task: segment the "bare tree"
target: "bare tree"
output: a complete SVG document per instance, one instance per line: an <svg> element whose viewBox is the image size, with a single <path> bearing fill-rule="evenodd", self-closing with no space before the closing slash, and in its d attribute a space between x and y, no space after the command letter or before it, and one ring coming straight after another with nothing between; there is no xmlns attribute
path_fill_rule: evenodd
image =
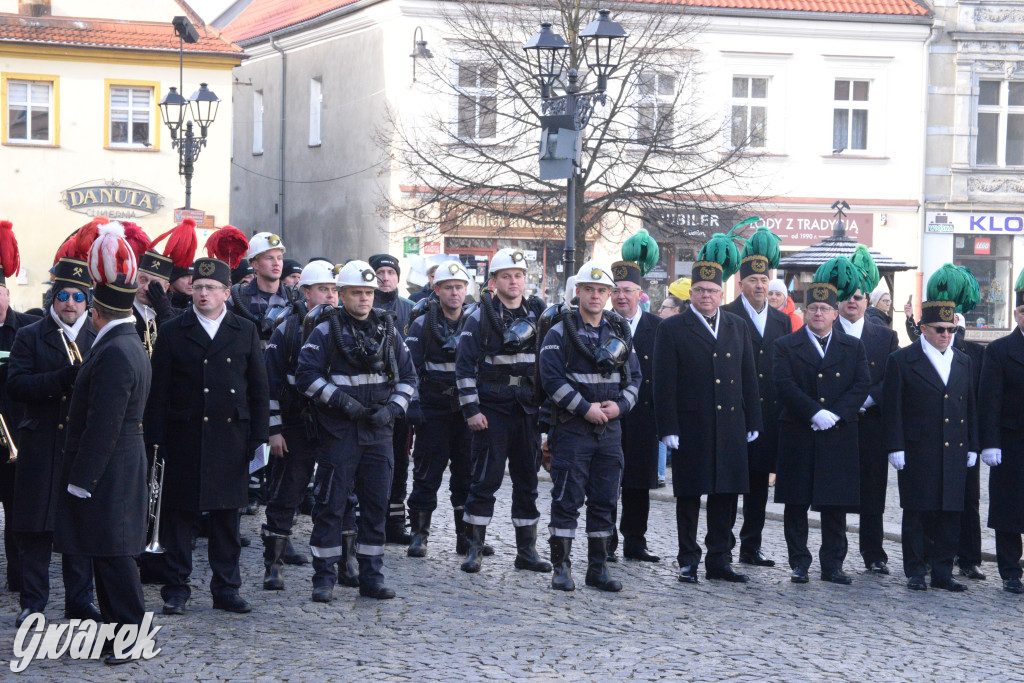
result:
<svg viewBox="0 0 1024 683"><path fill-rule="evenodd" d="M421 61L418 85L452 106L406 116L393 110L379 137L402 177L417 188L410 196L387 200L387 209L422 223L428 214L442 233L450 230L469 214L487 214L534 227L538 236L564 235L566 183L538 180L540 89L521 46L546 21L571 44L567 67L578 70L583 91L597 82L588 72L577 36L604 4L590 0L547 0L542 3L508 4L478 0L445 6L445 58ZM604 105L596 107L583 135L583 157L577 189L576 245L583 246L586 234L609 212L648 219L656 211L720 209L730 204L723 197L750 173L757 157L743 146L725 146L722 128L732 125L717 107L702 107L699 53L690 46L703 24L680 5L625 3L613 17L629 32L620 66L612 76ZM559 82L555 91L563 92L567 81Z"/></svg>

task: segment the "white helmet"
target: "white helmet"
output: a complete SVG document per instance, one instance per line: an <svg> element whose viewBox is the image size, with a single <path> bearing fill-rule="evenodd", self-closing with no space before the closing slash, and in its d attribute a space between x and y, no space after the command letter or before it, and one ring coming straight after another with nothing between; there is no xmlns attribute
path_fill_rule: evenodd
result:
<svg viewBox="0 0 1024 683"><path fill-rule="evenodd" d="M371 287L376 289L378 286L378 280L375 272L368 262L357 260L353 260L344 265L339 271L336 280L337 287L353 286L358 287Z"/></svg>
<svg viewBox="0 0 1024 683"><path fill-rule="evenodd" d="M434 276L434 283L437 284L446 281L454 280L461 281L468 284L471 279L467 271L461 262L452 260L443 263L438 266Z"/></svg>
<svg viewBox="0 0 1024 683"><path fill-rule="evenodd" d="M496 253L491 259L489 267L489 273L493 274L500 270L513 268L525 271L527 270L525 254L519 250L511 248L503 248Z"/></svg>
<svg viewBox="0 0 1024 683"><path fill-rule="evenodd" d="M576 287L585 284L603 284L611 287L615 287L615 283L610 273L610 269L606 268L603 263L593 260L585 263L581 266L577 274L575 283Z"/></svg>
<svg viewBox="0 0 1024 683"><path fill-rule="evenodd" d="M247 259L252 259L267 251L274 249L280 249L284 255L286 249L281 239L278 235L268 232L261 232L254 235L249 241L249 249L246 256Z"/></svg>
<svg viewBox="0 0 1024 683"><path fill-rule="evenodd" d="M318 259L309 263L302 269L298 285L301 286L310 286L318 284L335 284L337 273L340 272L340 268L328 262Z"/></svg>

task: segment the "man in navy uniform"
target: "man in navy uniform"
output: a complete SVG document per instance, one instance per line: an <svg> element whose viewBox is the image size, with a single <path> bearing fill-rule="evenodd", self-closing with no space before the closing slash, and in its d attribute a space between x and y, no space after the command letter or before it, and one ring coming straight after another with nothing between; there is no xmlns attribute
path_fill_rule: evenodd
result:
<svg viewBox="0 0 1024 683"><path fill-rule="evenodd" d="M570 556L581 506L587 505L588 566L585 584L610 592L621 591L622 583L610 577L607 567L610 539L614 531L616 506L623 465L621 418L636 405L642 378L638 361L629 341L628 323L616 313L604 309L615 281L607 268L593 260L582 265L577 275L575 290L580 302L577 311L567 307L544 338L539 359L541 384L553 407L549 437L553 490L549 531L554 589L570 591L576 588L570 573Z"/></svg>
<svg viewBox="0 0 1024 683"><path fill-rule="evenodd" d="M359 505L356 557L359 565L359 595L380 599L394 598L395 592L385 585L382 573L388 496L393 467L392 432L398 418L406 413L415 392L416 376L411 357L391 314L373 309L373 297L378 278L368 263L356 260L347 263L336 276L342 307L315 328L300 351L296 376L296 388L316 403L319 414L319 435L321 440L314 491L316 505L310 542L314 568L312 601L331 602L342 552L343 521L350 494L354 489Z"/></svg>

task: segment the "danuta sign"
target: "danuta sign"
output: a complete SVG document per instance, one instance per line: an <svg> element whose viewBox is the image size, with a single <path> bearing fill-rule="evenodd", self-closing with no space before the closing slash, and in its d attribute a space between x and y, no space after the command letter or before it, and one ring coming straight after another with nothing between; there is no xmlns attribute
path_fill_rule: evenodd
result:
<svg viewBox="0 0 1024 683"><path fill-rule="evenodd" d="M162 206L162 197L154 191L130 181L98 180L87 182L75 187L64 190L61 194L61 201L70 210L93 217L102 215L112 219L134 218L157 212Z"/></svg>

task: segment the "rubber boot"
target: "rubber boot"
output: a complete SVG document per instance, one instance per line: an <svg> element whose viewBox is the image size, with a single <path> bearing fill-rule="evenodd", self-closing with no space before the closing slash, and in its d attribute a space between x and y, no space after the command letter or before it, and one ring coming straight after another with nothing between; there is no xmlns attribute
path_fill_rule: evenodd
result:
<svg viewBox="0 0 1024 683"><path fill-rule="evenodd" d="M483 548L487 525L477 525L466 523L467 535L469 539L469 548L467 554L467 559L462 563L461 568L463 572L474 573L479 572L482 566Z"/></svg>
<svg viewBox="0 0 1024 683"><path fill-rule="evenodd" d="M400 514L390 514L386 521L385 529L386 543L404 545L409 545L411 541L411 535L406 532L404 507Z"/></svg>
<svg viewBox="0 0 1024 683"><path fill-rule="evenodd" d="M457 508L453 510L455 523L456 535L456 550L457 554L465 556L468 552L470 543L467 533L466 525L463 520L463 508ZM483 546L482 555L486 557L492 556L495 553L493 547L485 543Z"/></svg>
<svg viewBox="0 0 1024 683"><path fill-rule="evenodd" d="M536 551L537 524L526 526L515 526L517 554L513 565L518 569L525 569L538 572L549 572L552 568L550 564L540 558Z"/></svg>
<svg viewBox="0 0 1024 683"><path fill-rule="evenodd" d="M616 553L619 543L618 533L617 528L613 528L612 534L609 538L608 549L608 553L607 562L618 563L618 557Z"/></svg>
<svg viewBox="0 0 1024 683"><path fill-rule="evenodd" d="M281 571L283 564L282 556L288 541L288 537L276 535L263 536L264 547L265 573L263 584L263 590L284 590L284 583Z"/></svg>
<svg viewBox="0 0 1024 683"><path fill-rule="evenodd" d="M342 532L342 553L341 558L338 563L338 584L350 587L359 587L359 572L355 549L356 543L356 532Z"/></svg>
<svg viewBox="0 0 1024 683"><path fill-rule="evenodd" d="M585 580L586 585L608 592L616 592L621 591L622 585L619 581L612 579L608 572L607 563L609 537L588 537L588 567Z"/></svg>
<svg viewBox="0 0 1024 683"><path fill-rule="evenodd" d="M556 590L572 591L576 588L571 575L571 564L570 557L573 538L569 537L562 537L550 536L549 543L551 552L550 556L553 569L552 588Z"/></svg>
<svg viewBox="0 0 1024 683"><path fill-rule="evenodd" d="M426 557L427 553L427 548L432 512L428 511L410 510L410 516L412 532L411 542L407 550L407 556L419 558Z"/></svg>
<svg viewBox="0 0 1024 683"><path fill-rule="evenodd" d="M285 549L281 556L285 564L297 566L303 566L308 564L309 560L307 556L296 551L291 542L290 538L286 539Z"/></svg>

